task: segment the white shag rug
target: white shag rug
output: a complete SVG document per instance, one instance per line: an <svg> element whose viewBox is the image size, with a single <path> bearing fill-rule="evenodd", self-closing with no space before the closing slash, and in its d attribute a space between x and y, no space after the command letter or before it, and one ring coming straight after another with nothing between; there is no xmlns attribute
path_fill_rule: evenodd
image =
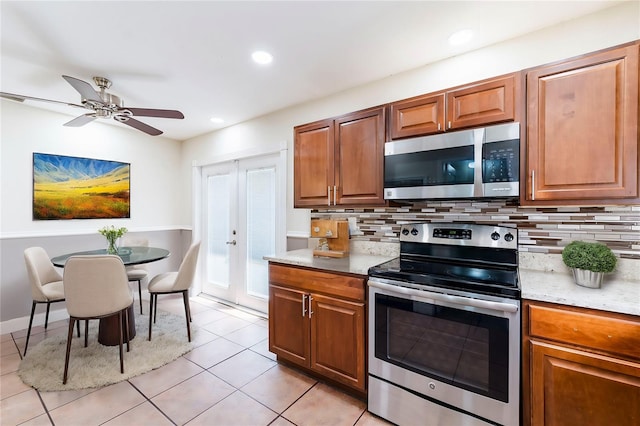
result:
<svg viewBox="0 0 640 426"><path fill-rule="evenodd" d="M192 349L196 331L196 327L191 323L192 343L188 342L185 318L158 310L156 323L153 325L152 340L148 341L149 316L136 313L136 336L130 343L130 352L126 352L126 342L123 346L124 374L120 373L119 346L104 346L98 342L98 320L89 320L89 334L88 347L84 348L84 321L81 321L81 338L77 337L75 327L70 354L67 385L62 385L67 336L66 332L48 338L28 350L26 357L20 363L18 374L25 384L41 391L52 391L73 390L98 387L116 383L140 375L169 363Z"/></svg>

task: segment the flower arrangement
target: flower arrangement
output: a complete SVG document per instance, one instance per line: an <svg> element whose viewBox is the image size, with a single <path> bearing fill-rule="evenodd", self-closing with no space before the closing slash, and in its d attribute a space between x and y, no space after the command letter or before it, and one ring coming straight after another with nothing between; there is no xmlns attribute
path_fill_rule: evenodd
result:
<svg viewBox="0 0 640 426"><path fill-rule="evenodd" d="M106 238L108 243L107 250L107 254L118 254L118 249L116 243L116 241L124 235L128 230L124 227L117 228L113 225L109 226L106 226L97 231L101 234Z"/></svg>

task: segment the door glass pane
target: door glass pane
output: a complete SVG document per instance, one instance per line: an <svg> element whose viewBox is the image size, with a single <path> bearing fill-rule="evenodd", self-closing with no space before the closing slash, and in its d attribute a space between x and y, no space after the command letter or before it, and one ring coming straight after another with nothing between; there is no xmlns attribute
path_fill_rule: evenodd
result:
<svg viewBox="0 0 640 426"><path fill-rule="evenodd" d="M276 171L273 167L247 171L247 266L246 270L247 286L247 293L254 296L268 298L268 263L262 258L266 255L271 255L275 253L275 193Z"/></svg>
<svg viewBox="0 0 640 426"><path fill-rule="evenodd" d="M207 180L207 187L208 212L207 219L208 239L207 262L208 282L228 289L229 281L229 245L225 243L230 234L229 229L230 193L229 195L230 176L226 173L221 175L209 176Z"/></svg>

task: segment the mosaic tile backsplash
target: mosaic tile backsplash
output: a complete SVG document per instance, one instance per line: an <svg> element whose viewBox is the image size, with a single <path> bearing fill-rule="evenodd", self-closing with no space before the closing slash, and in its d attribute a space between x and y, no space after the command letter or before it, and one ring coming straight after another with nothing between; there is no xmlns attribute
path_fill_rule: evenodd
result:
<svg viewBox="0 0 640 426"><path fill-rule="evenodd" d="M489 201L457 201L418 203L400 207L375 208L331 209L312 210L311 215L312 219L347 219L354 216L363 235L352 236L352 240L360 240L380 242L397 242L401 224L419 222L468 222L505 226L518 227L519 251L557 254L561 253L564 246L574 240L597 241L607 245L621 258L640 259L640 205L588 207L542 207L534 208L520 207L502 199Z"/></svg>

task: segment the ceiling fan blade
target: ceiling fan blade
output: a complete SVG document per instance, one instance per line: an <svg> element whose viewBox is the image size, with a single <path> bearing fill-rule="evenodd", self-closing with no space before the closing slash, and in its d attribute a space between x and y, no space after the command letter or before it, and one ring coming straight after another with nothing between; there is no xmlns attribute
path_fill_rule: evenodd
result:
<svg viewBox="0 0 640 426"><path fill-rule="evenodd" d="M128 108L122 108L131 112L135 116L157 117L162 118L183 119L184 115L180 111L174 110L155 109L141 108Z"/></svg>
<svg viewBox="0 0 640 426"><path fill-rule="evenodd" d="M64 126L73 127L79 127L89 123L96 119L95 115L93 114L86 114L77 117L68 122L64 124Z"/></svg>
<svg viewBox="0 0 640 426"><path fill-rule="evenodd" d="M32 100L35 101L45 102L59 104L76 107L81 108L85 108L84 106L76 104L58 101L28 96L15 94L4 92L0 92L0 97L19 102L30 101Z"/></svg>
<svg viewBox="0 0 640 426"><path fill-rule="evenodd" d="M122 123L153 136L157 136L162 134L163 132L153 127L134 119L130 117L114 116L115 120Z"/></svg>
<svg viewBox="0 0 640 426"><path fill-rule="evenodd" d="M81 94L83 100L88 100L103 103L103 101L99 94L96 92L90 84L86 82L70 76L63 75L62 77L71 85Z"/></svg>

